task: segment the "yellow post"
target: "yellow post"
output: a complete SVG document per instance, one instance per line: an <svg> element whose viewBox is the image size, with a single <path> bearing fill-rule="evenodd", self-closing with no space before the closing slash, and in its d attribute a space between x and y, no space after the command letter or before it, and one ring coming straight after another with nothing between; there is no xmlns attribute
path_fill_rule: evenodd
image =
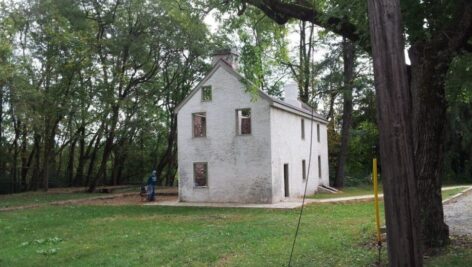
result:
<svg viewBox="0 0 472 267"><path fill-rule="evenodd" d="M377 239L378 245L381 245L381 241L380 224L380 213L379 209L378 190L378 183L377 164L377 159L375 154L374 153L373 164L373 176L374 196L374 200L376 220Z"/></svg>

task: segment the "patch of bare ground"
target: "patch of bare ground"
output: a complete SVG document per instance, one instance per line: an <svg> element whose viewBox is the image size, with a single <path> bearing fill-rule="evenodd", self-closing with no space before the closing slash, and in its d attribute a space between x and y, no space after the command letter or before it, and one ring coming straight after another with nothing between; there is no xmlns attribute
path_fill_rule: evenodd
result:
<svg viewBox="0 0 472 267"><path fill-rule="evenodd" d="M140 205L148 202L140 197L138 193L129 195L123 195L118 197L103 199L89 199L83 200L76 204L83 205L108 205L112 206L129 205ZM158 194L156 201L156 202L169 201L175 201L177 198L177 196L169 196L163 195L165 196L159 196Z"/></svg>

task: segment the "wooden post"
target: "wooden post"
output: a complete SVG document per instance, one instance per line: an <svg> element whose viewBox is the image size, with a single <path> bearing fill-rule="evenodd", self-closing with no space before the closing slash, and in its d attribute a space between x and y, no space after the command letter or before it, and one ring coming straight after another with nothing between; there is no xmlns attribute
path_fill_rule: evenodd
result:
<svg viewBox="0 0 472 267"><path fill-rule="evenodd" d="M419 209L416 192L412 131L411 126L411 98L408 85L404 55L404 43L399 0L368 0L368 12L373 56L378 119L378 124L380 132L380 158L382 162L382 173L384 189L384 198L386 214L388 252L390 266L422 266L422 251L420 237Z"/></svg>

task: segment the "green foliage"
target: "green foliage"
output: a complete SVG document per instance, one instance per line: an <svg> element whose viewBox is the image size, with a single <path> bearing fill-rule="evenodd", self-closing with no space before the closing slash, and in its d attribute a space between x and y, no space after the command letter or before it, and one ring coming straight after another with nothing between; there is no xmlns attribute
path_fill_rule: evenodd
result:
<svg viewBox="0 0 472 267"><path fill-rule="evenodd" d="M103 183L139 181L153 168L171 147L170 160L163 165L168 167L164 172L175 173L175 140L168 137L174 133L173 110L208 69L207 59L213 48L220 45L211 36L202 20L206 11L195 9L189 1L84 1L60 0L36 1L20 1L10 6L2 4L0 8L2 27L0 42L0 84L5 111L2 115L2 144L8 145L8 149L1 149L2 157L8 161L0 161L0 178L12 183L14 190L33 188L47 177L50 185L83 185L101 175L98 171L100 166L105 166ZM78 164L83 164L79 173ZM8 157L2 154L8 150ZM27 172L23 177L23 167Z"/></svg>
<svg viewBox="0 0 472 267"><path fill-rule="evenodd" d="M377 144L378 136L378 130L377 125L373 123L368 121L364 121L355 128L351 129L351 139L349 145L349 155L347 165L347 172L349 175L365 181L366 176L370 177L371 170L372 156L372 146Z"/></svg>
<svg viewBox="0 0 472 267"><path fill-rule="evenodd" d="M470 119L472 115L472 54L469 53L456 58L451 66L447 79L446 86L446 98L449 104L447 112L449 123L449 127L447 131L447 142L445 147L446 151L445 170L444 175L446 182L456 181L461 182L472 182L472 153L470 149L472 146L472 123Z"/></svg>
<svg viewBox="0 0 472 267"><path fill-rule="evenodd" d="M221 23L223 23L226 35L235 34L236 43L240 43L240 59L241 65L240 71L249 82L246 87L249 91L254 93L258 90L263 90L271 95L280 96L281 92L282 80L285 67L281 64L288 61L287 40L287 27L277 24L267 17L258 9L252 7L248 7L243 16L232 16Z"/></svg>

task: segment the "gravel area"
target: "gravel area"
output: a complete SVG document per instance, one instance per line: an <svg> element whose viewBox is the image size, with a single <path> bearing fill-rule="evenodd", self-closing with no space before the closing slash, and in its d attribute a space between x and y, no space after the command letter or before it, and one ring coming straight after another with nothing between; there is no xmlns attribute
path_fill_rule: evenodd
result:
<svg viewBox="0 0 472 267"><path fill-rule="evenodd" d="M446 223L449 225L451 234L456 235L467 235L472 237L472 190L470 190L459 197L444 205L444 210Z"/></svg>

